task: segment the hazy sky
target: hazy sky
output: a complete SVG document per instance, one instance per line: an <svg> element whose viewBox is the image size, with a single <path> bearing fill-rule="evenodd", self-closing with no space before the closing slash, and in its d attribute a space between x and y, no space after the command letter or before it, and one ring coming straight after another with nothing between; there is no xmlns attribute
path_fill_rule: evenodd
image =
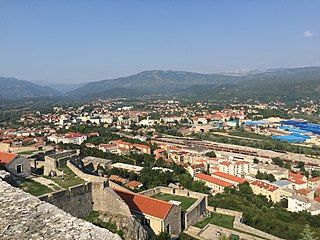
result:
<svg viewBox="0 0 320 240"><path fill-rule="evenodd" d="M0 76L12 76L22 79L44 82L72 83L99 80L132 74L145 70L158 69L184 70L208 73L220 72L238 69L262 69L274 67L286 67L320 65L320 1L306 0L293 1L269 0L235 0L231 1L197 0L116 0L112 1L92 0L5 0L0 0Z"/></svg>

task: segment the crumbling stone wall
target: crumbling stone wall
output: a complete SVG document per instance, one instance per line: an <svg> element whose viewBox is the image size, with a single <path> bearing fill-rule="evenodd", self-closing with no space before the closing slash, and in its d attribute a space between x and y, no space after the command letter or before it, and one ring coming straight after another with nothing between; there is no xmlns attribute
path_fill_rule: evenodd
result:
<svg viewBox="0 0 320 240"><path fill-rule="evenodd" d="M83 172L79 169L73 164L71 162L67 162L66 164L69 169L74 172L77 176L85 181L90 182L101 182L108 181L108 178L97 176L89 174L87 174Z"/></svg>
<svg viewBox="0 0 320 240"><path fill-rule="evenodd" d="M40 196L39 199L52 204L76 217L82 218L88 214L93 211L92 184L90 183L86 183L71 187L68 189L55 192Z"/></svg>

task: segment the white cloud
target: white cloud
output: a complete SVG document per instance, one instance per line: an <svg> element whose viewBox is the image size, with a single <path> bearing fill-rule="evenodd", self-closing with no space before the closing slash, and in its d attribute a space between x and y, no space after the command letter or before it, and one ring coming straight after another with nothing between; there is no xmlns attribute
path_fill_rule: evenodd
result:
<svg viewBox="0 0 320 240"><path fill-rule="evenodd" d="M304 33L304 37L308 37L307 38L315 36L314 35L314 33L310 31L305 31Z"/></svg>

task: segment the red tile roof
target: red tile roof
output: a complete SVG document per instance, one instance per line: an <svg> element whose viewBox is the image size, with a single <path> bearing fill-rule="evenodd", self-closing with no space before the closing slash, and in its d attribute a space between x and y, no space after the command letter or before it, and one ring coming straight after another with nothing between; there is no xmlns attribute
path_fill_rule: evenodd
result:
<svg viewBox="0 0 320 240"><path fill-rule="evenodd" d="M214 175L228 180L233 182L240 183L244 183L246 180L243 178L237 177L233 175L218 171L213 173L212 174Z"/></svg>
<svg viewBox="0 0 320 240"><path fill-rule="evenodd" d="M230 187L234 185L230 183L219 179L202 173L199 173L195 175L195 177L201 180L207 181L217 185L225 187Z"/></svg>
<svg viewBox="0 0 320 240"><path fill-rule="evenodd" d="M242 165L251 164L249 162L245 161L238 161L234 164L238 165Z"/></svg>
<svg viewBox="0 0 320 240"><path fill-rule="evenodd" d="M292 183L301 185L306 183L306 182L298 178L289 178L288 181L292 182Z"/></svg>
<svg viewBox="0 0 320 240"><path fill-rule="evenodd" d="M289 172L289 177L292 178L303 179L304 176L300 173Z"/></svg>
<svg viewBox="0 0 320 240"><path fill-rule="evenodd" d="M221 165L230 166L232 163L229 161L224 161L220 163Z"/></svg>
<svg viewBox="0 0 320 240"><path fill-rule="evenodd" d="M69 132L70 133L66 133L65 136L65 137L70 139L73 138L77 138L85 136L79 133Z"/></svg>
<svg viewBox="0 0 320 240"><path fill-rule="evenodd" d="M310 189L304 188L306 189L302 189L296 190L296 193L301 195L305 195L305 196L309 194L311 191Z"/></svg>
<svg viewBox="0 0 320 240"><path fill-rule="evenodd" d="M137 194L122 191L118 189L113 189L120 197L129 207L132 211L145 214L151 216L153 216L157 218L164 219L172 208L173 204L163 201L149 197Z"/></svg>
<svg viewBox="0 0 320 240"><path fill-rule="evenodd" d="M190 166L192 169L205 168L205 165L202 163L198 164L195 164Z"/></svg>
<svg viewBox="0 0 320 240"><path fill-rule="evenodd" d="M312 178L311 178L307 181L312 182L316 182L320 181L320 177L314 177Z"/></svg>
<svg viewBox="0 0 320 240"><path fill-rule="evenodd" d="M257 187L263 188L268 191L272 192L278 189L280 187L275 186L260 180L256 180L252 182L251 181L250 185L259 186Z"/></svg>
<svg viewBox="0 0 320 240"><path fill-rule="evenodd" d="M8 164L18 156L15 154L10 153L0 152L0 164L4 165Z"/></svg>
<svg viewBox="0 0 320 240"><path fill-rule="evenodd" d="M137 188L141 186L142 186L144 185L140 182L136 181L132 181L128 182L125 186L131 188Z"/></svg>
<svg viewBox="0 0 320 240"><path fill-rule="evenodd" d="M315 201L320 202L320 196L318 196L314 198Z"/></svg>

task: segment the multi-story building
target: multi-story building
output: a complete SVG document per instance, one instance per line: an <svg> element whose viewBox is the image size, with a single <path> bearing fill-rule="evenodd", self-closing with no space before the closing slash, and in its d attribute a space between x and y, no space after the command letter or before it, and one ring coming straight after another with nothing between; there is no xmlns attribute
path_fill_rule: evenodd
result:
<svg viewBox="0 0 320 240"><path fill-rule="evenodd" d="M237 185L245 182L246 180L244 178L238 177L233 175L218 171L211 173L212 176L224 181L228 182L234 185Z"/></svg>
<svg viewBox="0 0 320 240"><path fill-rule="evenodd" d="M246 161L223 161L219 163L219 171L236 176L244 176L248 174L249 174L250 170L251 170L250 163Z"/></svg>
<svg viewBox="0 0 320 240"><path fill-rule="evenodd" d="M308 198L298 195L292 195L292 196L288 198L288 211L294 212L307 211L311 213L311 215L316 215L320 214L320 203L316 201L308 199Z"/></svg>
<svg viewBox="0 0 320 240"><path fill-rule="evenodd" d="M189 172L192 177L194 177L196 174L201 173L207 170L206 165L204 164L193 164L195 165L191 165L187 166L186 170Z"/></svg>
<svg viewBox="0 0 320 240"><path fill-rule="evenodd" d="M273 184L271 184L265 181L260 180L256 180L252 182L251 181L250 185L252 189L254 194L258 195L260 194L266 196L268 199L273 201L274 202L280 202L281 200L282 193L280 188L277 186Z"/></svg>
<svg viewBox="0 0 320 240"><path fill-rule="evenodd" d="M211 188L214 192L223 192L226 187L231 187L234 185L229 182L224 181L218 178L207 175L202 173L199 173L195 175L194 180L199 181L201 181L205 183L207 187Z"/></svg>

